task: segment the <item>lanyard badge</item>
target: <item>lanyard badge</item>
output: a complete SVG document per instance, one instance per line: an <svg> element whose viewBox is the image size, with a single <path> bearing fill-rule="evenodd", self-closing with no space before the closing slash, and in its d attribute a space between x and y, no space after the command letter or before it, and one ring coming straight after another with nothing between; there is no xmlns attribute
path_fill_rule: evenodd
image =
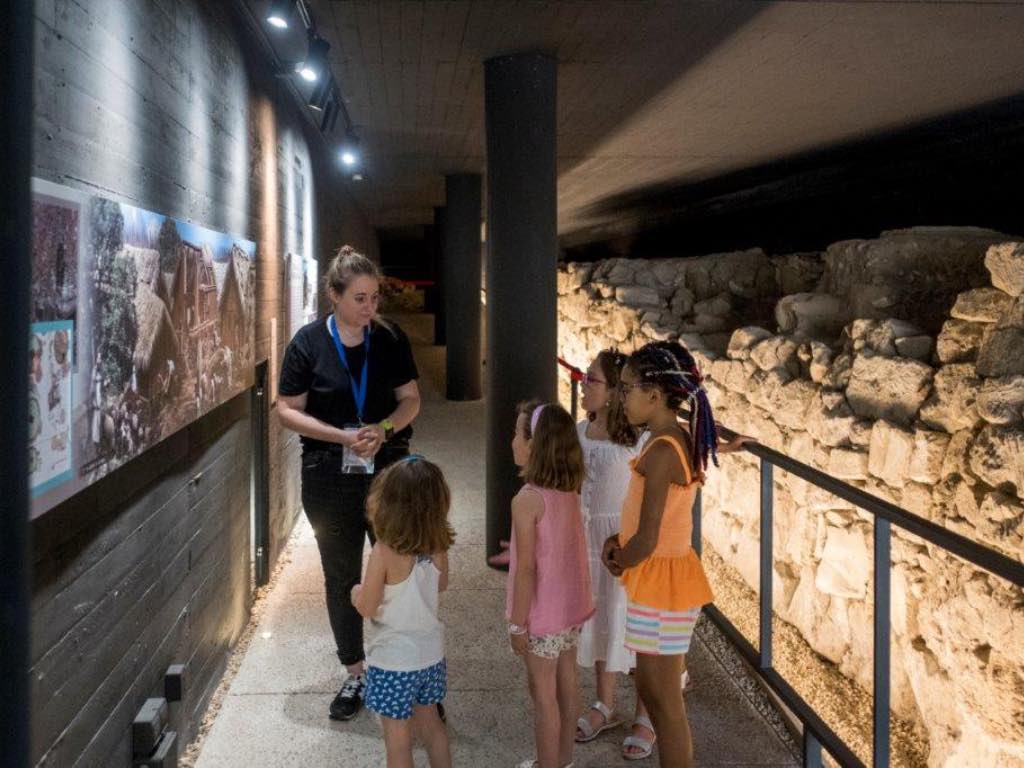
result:
<svg viewBox="0 0 1024 768"><path fill-rule="evenodd" d="M363 419L368 389L368 377L370 342L369 328L364 328L365 359L362 367L359 383L355 379L347 362L347 357L333 314L328 316L327 325L341 363L349 378L358 421L358 425L345 425L344 429L357 428L363 426ZM343 446L342 473L369 474L374 474L374 457L365 458L358 455L347 446Z"/></svg>

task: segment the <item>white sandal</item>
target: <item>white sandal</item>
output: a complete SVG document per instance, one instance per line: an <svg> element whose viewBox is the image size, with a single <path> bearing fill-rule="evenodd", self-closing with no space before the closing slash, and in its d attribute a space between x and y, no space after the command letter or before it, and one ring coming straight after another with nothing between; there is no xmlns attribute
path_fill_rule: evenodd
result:
<svg viewBox="0 0 1024 768"><path fill-rule="evenodd" d="M518 764L515 768L536 768L539 766L539 762L535 759L531 759L525 760ZM571 762L563 768L573 768L574 763Z"/></svg>
<svg viewBox="0 0 1024 768"><path fill-rule="evenodd" d="M684 670L682 674L681 683L681 689L684 694L688 692L692 689L693 685L691 677L688 670Z"/></svg>
<svg viewBox="0 0 1024 768"><path fill-rule="evenodd" d="M581 716L578 720L577 725L578 729L583 732L583 737L576 735L575 739L576 743L586 743L592 741L605 731L615 728L624 722L620 719L613 719L613 712L599 700L593 703L589 708L600 713L603 718L602 724L596 727L592 726L585 716Z"/></svg>
<svg viewBox="0 0 1024 768"><path fill-rule="evenodd" d="M622 755L625 760L640 760L645 759L652 754L657 737L651 740L641 737L632 735L628 735L623 741L622 750ZM638 716L633 720L633 725L639 725L649 730L654 733L653 725L648 717L644 716ZM630 752L626 751L631 747L642 750L638 752Z"/></svg>

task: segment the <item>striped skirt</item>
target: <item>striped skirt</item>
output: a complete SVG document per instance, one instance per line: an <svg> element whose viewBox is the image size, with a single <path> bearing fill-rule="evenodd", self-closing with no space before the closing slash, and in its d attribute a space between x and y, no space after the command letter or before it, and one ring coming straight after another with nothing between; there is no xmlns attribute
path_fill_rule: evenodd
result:
<svg viewBox="0 0 1024 768"><path fill-rule="evenodd" d="M645 606L629 601L627 606L625 646L631 651L653 655L674 655L685 654L689 648L696 621L701 611L700 606L683 611L668 611Z"/></svg>

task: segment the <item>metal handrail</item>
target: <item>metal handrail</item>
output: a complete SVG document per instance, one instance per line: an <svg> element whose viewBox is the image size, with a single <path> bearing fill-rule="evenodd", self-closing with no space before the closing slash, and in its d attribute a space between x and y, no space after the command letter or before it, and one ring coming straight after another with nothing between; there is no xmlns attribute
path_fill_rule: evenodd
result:
<svg viewBox="0 0 1024 768"><path fill-rule="evenodd" d="M861 768L865 765L772 665L773 638L772 625L773 564L774 466L784 470L872 514L874 519L873 714L873 734L872 765L876 768L888 768L890 762L891 554L891 528L893 524L1019 587L1024 587L1024 565L1002 554L757 442L745 443L743 449L760 459L760 532L759 647L755 648L726 616L713 605L704 606L705 613L755 669L761 678L804 725L803 766L821 768L823 747L843 766ZM570 372L573 418L577 413L578 387L584 372L558 357L558 363ZM697 553L701 554L702 500L699 491L695 500L692 545ZM719 425L719 432L729 440L739 434Z"/></svg>

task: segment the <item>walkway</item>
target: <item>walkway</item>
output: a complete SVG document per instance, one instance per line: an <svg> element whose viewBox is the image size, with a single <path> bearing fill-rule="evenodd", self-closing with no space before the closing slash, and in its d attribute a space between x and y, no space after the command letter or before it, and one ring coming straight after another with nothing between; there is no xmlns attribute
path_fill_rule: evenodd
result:
<svg viewBox="0 0 1024 768"><path fill-rule="evenodd" d="M448 721L456 767L511 766L533 753L528 694L521 665L508 650L503 616L505 576L484 565L485 444L483 403L448 403L443 398L444 350L423 344L428 326L419 316L399 321L412 337L422 377L423 409L416 423L415 449L443 467L453 491L452 517L458 536L452 555L451 587L442 598L449 673ZM326 707L342 683L324 605L322 576L314 538L304 521L290 564L284 569L263 610L261 622L204 745L198 763L199 768L270 768L300 766L384 766L384 749L375 717L365 711L349 723L330 722ZM758 701L749 680L728 674L735 664L705 626L687 658L696 683L686 698L699 766L796 766L798 761L751 701ZM616 730L577 750L576 767L629 765L618 756L623 730ZM583 701L593 701L593 676L581 672ZM624 684L619 700L631 713L632 696ZM417 765L426 765L425 753L417 753ZM654 757L635 765L657 765Z"/></svg>

